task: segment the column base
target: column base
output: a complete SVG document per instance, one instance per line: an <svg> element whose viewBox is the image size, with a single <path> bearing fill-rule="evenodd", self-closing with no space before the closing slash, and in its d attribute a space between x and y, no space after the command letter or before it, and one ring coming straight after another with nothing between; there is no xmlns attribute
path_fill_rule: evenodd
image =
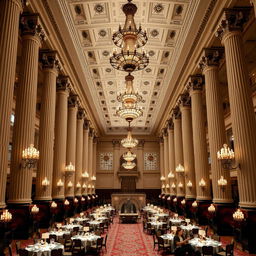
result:
<svg viewBox="0 0 256 256"><path fill-rule="evenodd" d="M186 199L185 212L185 217L190 219L194 217L194 215L192 211L191 212L192 204L195 200L195 198L188 198Z"/></svg>
<svg viewBox="0 0 256 256"><path fill-rule="evenodd" d="M208 223L209 218L208 213L208 208L210 205L212 201L197 201L198 205L196 212L196 217L199 224L200 225L207 225Z"/></svg>
<svg viewBox="0 0 256 256"><path fill-rule="evenodd" d="M12 215L12 221L10 225L12 231L13 239L20 239L25 240L29 238L31 227L31 220L30 205L28 204L10 204L9 203L8 208Z"/></svg>
<svg viewBox="0 0 256 256"><path fill-rule="evenodd" d="M184 196L177 196L177 201L176 205L177 209L177 213L180 215L185 215L185 211L184 207L181 203L181 202L184 198Z"/></svg>
<svg viewBox="0 0 256 256"><path fill-rule="evenodd" d="M35 216L36 223L39 228L49 228L50 224L51 224L52 216L50 205L51 205L51 201L45 200L34 200L33 203L36 204L39 209L39 211Z"/></svg>

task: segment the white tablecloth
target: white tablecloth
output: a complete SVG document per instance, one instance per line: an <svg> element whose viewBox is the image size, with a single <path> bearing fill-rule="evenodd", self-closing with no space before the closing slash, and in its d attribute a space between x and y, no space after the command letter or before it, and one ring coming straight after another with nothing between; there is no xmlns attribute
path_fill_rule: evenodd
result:
<svg viewBox="0 0 256 256"><path fill-rule="evenodd" d="M183 229L184 234L187 236L191 233L193 229L199 229L199 227L194 225L190 225L190 224L186 226L184 225L179 226L182 228L180 229Z"/></svg>
<svg viewBox="0 0 256 256"><path fill-rule="evenodd" d="M79 223L83 223L85 221L89 221L89 218L85 218L77 217L78 218L74 218L74 221Z"/></svg>
<svg viewBox="0 0 256 256"><path fill-rule="evenodd" d="M165 243L171 245L171 249L173 252L174 246L174 236L175 235L171 234L167 233L169 234L165 234L161 236L164 240Z"/></svg>
<svg viewBox="0 0 256 256"><path fill-rule="evenodd" d="M156 229L160 229L164 223L165 224L167 223L165 222L160 222L162 221L158 222L152 221L148 223L151 223L152 227L154 227Z"/></svg>
<svg viewBox="0 0 256 256"><path fill-rule="evenodd" d="M200 251L202 254L202 247L205 246L212 246L214 250L214 254L219 252L220 249L222 244L218 241L207 238L205 239L207 240L203 240L199 238L194 238L190 240L189 239L189 244L191 244L194 248L196 250Z"/></svg>
<svg viewBox="0 0 256 256"><path fill-rule="evenodd" d="M70 233L70 231L67 231L63 230L61 231L51 231L50 230L49 235L56 235L58 238L61 237L59 238L63 237L64 234L67 235L71 234Z"/></svg>
<svg viewBox="0 0 256 256"><path fill-rule="evenodd" d="M183 220L184 219L176 218L170 218L169 220L172 224L173 225L180 225Z"/></svg>
<svg viewBox="0 0 256 256"><path fill-rule="evenodd" d="M79 230L83 228L83 226L78 224L66 224L68 225L63 225L62 228L68 230L74 230L72 229L78 227L79 229Z"/></svg>
<svg viewBox="0 0 256 256"><path fill-rule="evenodd" d="M96 243L97 239L101 237L93 234L86 233L86 234L82 236L80 235L73 236L71 239L73 240L76 239L81 240L83 246L86 250L86 247L92 245L94 243Z"/></svg>
<svg viewBox="0 0 256 256"><path fill-rule="evenodd" d="M62 249L64 252L64 246L62 244L58 243L54 242L56 243L47 243L43 244L43 245L39 243L32 245L30 245L25 248L28 252L29 256L31 255L42 256L50 256L53 249Z"/></svg>

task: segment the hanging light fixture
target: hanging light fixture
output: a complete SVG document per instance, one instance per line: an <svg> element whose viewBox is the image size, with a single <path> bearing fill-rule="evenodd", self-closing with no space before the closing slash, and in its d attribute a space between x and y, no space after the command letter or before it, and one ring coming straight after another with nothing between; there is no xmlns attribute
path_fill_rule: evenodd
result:
<svg viewBox="0 0 256 256"><path fill-rule="evenodd" d="M30 144L30 146L24 150L22 152L22 162L21 166L24 168L35 168L37 162L39 158L39 151L35 148L33 144Z"/></svg>
<svg viewBox="0 0 256 256"><path fill-rule="evenodd" d="M113 35L112 39L115 45L121 48L121 52L117 53L116 49L114 50L113 55L110 59L110 63L115 69L125 71L130 73L131 72L144 69L148 65L149 61L148 55L144 51L138 52L137 49L143 47L146 43L148 39L147 36L146 31L142 31L141 25L137 28L134 20L134 16L137 10L137 6L130 1L132 0L128 0L128 3L124 5L122 9L126 16L125 24L122 29L120 24L118 31L117 30Z"/></svg>
<svg viewBox="0 0 256 256"><path fill-rule="evenodd" d="M121 145L126 148L130 149L136 147L138 143L138 140L133 138L132 137L130 125L130 122L129 125L127 137L121 140Z"/></svg>
<svg viewBox="0 0 256 256"><path fill-rule="evenodd" d="M136 158L136 154L132 153L129 149L127 152L123 154L123 159L127 161L132 161Z"/></svg>
<svg viewBox="0 0 256 256"><path fill-rule="evenodd" d="M135 163L130 161L127 161L123 163L122 166L126 169L130 170L134 168L136 165Z"/></svg>

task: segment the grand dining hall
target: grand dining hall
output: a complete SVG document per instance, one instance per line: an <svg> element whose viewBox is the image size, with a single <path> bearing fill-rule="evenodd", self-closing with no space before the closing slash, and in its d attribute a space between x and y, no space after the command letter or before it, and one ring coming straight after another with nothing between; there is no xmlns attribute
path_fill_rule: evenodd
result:
<svg viewBox="0 0 256 256"><path fill-rule="evenodd" d="M0 256L79 256L94 255L117 256L157 256L162 255L185 256L237 256L256 255L256 21L256 0L0 0L0 252Z"/></svg>

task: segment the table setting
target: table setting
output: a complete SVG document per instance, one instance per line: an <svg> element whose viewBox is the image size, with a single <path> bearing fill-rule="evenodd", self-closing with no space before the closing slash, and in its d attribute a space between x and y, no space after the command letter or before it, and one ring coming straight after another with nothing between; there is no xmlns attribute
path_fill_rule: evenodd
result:
<svg viewBox="0 0 256 256"><path fill-rule="evenodd" d="M214 253L218 253L220 251L222 243L218 241L208 238L194 238L190 240L189 239L188 243L191 244L194 249L201 252L202 254L202 247L205 246L212 246L214 251Z"/></svg>
<svg viewBox="0 0 256 256"><path fill-rule="evenodd" d="M92 233L86 233L83 235L76 235L72 237L71 236L71 240L72 240L76 239L81 240L83 246L86 250L86 247L90 246L91 244L96 243L97 239L101 237Z"/></svg>
<svg viewBox="0 0 256 256"><path fill-rule="evenodd" d="M28 252L28 254L29 256L32 255L41 256L41 255L45 256L49 256L51 255L51 251L55 249L60 249L64 250L64 246L62 244L52 241L49 243L43 241L43 239L40 243L32 244L34 245L29 245L25 248Z"/></svg>

